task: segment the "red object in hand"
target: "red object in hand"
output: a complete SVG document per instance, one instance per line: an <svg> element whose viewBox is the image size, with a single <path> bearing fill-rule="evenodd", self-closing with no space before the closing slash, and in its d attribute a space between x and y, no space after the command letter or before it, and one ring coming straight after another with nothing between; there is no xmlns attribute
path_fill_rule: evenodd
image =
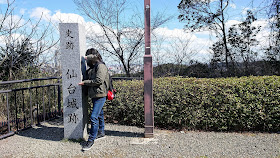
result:
<svg viewBox="0 0 280 158"><path fill-rule="evenodd" d="M109 90L107 94L107 99L109 100L113 100L114 96L113 92Z"/></svg>

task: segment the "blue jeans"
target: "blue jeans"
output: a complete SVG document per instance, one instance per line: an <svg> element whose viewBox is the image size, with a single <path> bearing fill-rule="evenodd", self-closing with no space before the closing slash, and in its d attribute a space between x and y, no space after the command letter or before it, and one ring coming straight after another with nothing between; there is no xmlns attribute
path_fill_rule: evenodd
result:
<svg viewBox="0 0 280 158"><path fill-rule="evenodd" d="M91 127L89 135L88 141L94 141L97 136L98 133L102 133L105 134L104 129L105 124L104 121L104 116L103 109L102 109L106 100L106 97L102 97L104 98L92 98L93 108L90 118L91 122Z"/></svg>

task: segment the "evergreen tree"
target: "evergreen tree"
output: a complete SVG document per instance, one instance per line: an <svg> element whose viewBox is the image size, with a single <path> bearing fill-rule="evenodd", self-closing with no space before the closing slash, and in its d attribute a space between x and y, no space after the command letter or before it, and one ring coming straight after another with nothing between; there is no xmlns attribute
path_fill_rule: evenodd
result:
<svg viewBox="0 0 280 158"><path fill-rule="evenodd" d="M180 11L179 20L183 22L186 22L185 28L192 31L198 30L202 30L206 29L214 31L217 33L217 38L219 39L219 43L223 45L221 50L219 50L220 55L223 55L222 59L225 61L226 65L226 73L230 76L232 72L231 67L234 67L234 65L230 66L230 60L232 57L229 50L228 46L228 42L226 32L226 27L225 25L227 21L227 15L226 13L228 8L231 1L232 0L218 0L214 1L210 0L181 0L181 1L178 7L179 11Z"/></svg>
<svg viewBox="0 0 280 158"><path fill-rule="evenodd" d="M266 50L266 54L269 61L275 62L280 61L280 1L278 0L273 0L272 3L271 7L269 9L269 17L271 22L270 25L271 29L270 40L270 45Z"/></svg>
<svg viewBox="0 0 280 158"><path fill-rule="evenodd" d="M247 12L247 16L245 20L239 24L231 26L227 32L228 46L231 56L229 57L230 69L232 70L231 74L232 76L253 75L253 70L249 67L251 62L255 61L258 54L256 50L252 49L259 44L258 40L256 39L256 35L260 32L261 26L256 26L258 27L252 26L253 22L257 20L253 14L249 9ZM221 76L227 77L229 75L224 73L224 66L223 64L225 60L223 55L223 51L225 50L224 46L223 41L219 40L220 41L215 42L211 48L213 52L213 57L211 61L212 68L220 71ZM252 69L254 67L251 65ZM241 68L241 73L240 71Z"/></svg>
<svg viewBox="0 0 280 158"><path fill-rule="evenodd" d="M243 71L243 75L253 75L250 73L253 73L252 69L249 68L251 62L255 61L256 57L258 56L258 52L257 51L253 49L253 47L258 45L259 41L256 39L256 35L260 32L261 26L256 26L258 27L252 26L253 22L257 20L253 14L252 11L248 10L247 13L247 18L241 23L237 25L234 25L229 29L228 38L232 53L236 58L236 62L241 62L244 67L243 66L241 67Z"/></svg>

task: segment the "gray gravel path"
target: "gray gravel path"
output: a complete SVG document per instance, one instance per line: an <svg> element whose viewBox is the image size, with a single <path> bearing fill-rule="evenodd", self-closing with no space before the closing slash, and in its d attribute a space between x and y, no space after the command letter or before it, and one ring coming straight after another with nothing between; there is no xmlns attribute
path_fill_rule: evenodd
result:
<svg viewBox="0 0 280 158"><path fill-rule="evenodd" d="M229 158L233 157L248 158L280 158L280 134L254 133L226 133L208 132L186 131L177 132L165 130L155 130L155 137L151 139L143 138L144 129L135 127L110 124L106 124L106 137L95 141L94 147L90 150L84 152L81 150L83 143L69 141L63 140L63 126L61 120L57 120L44 123L40 126L37 126L5 139L0 140L0 157L106 157L110 158L117 157L127 157L136 158L141 157L145 158L150 157L169 157L212 158L221 157Z"/></svg>

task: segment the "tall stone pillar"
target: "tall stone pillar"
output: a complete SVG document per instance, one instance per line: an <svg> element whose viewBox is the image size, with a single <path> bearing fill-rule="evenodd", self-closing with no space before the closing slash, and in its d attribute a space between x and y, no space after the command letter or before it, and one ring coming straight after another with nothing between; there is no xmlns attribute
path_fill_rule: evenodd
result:
<svg viewBox="0 0 280 158"><path fill-rule="evenodd" d="M87 98L83 95L82 86L78 85L82 80L81 61L84 60L82 56L85 56L86 48L85 27L77 23L59 23L60 37L60 46L61 56L62 78L63 100L64 134L64 138L69 139L86 139L87 133Z"/></svg>

